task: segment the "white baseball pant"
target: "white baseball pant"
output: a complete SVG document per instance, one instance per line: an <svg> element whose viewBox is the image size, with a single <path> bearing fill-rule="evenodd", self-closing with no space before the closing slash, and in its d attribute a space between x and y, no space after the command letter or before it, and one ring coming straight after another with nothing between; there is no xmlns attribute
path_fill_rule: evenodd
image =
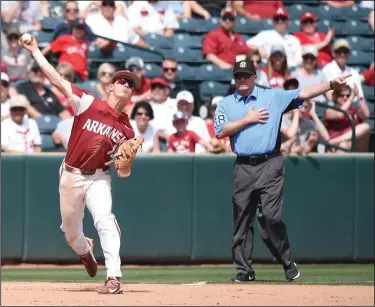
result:
<svg viewBox="0 0 375 307"><path fill-rule="evenodd" d="M82 175L78 169L74 169L73 172L68 172L64 167L64 161L60 169L60 182L59 186L60 200L60 208L62 223L60 228L64 233L67 242L78 255L83 255L89 252L89 246L83 232L83 222L85 203L93 218L94 225L98 232L105 259L105 263L107 271L107 277L122 277L121 271L120 246L120 239L121 233L115 217L112 213L111 177L108 171L97 170L94 175Z"/></svg>

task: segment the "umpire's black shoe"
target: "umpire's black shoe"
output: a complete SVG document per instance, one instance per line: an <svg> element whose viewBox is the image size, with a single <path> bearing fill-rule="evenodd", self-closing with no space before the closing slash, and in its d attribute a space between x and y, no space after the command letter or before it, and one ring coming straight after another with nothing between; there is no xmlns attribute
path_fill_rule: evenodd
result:
<svg viewBox="0 0 375 307"><path fill-rule="evenodd" d="M287 280L288 281L292 281L300 277L300 273L295 262L291 262L290 265L284 268L285 272L285 276Z"/></svg>
<svg viewBox="0 0 375 307"><path fill-rule="evenodd" d="M236 276L231 279L231 281L236 282L246 282L255 281L255 274L252 275L248 274L237 274Z"/></svg>

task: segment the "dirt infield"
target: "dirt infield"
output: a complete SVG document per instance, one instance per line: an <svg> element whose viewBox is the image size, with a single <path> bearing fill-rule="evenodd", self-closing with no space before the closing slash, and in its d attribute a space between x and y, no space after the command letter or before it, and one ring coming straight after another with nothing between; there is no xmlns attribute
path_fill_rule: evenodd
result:
<svg viewBox="0 0 375 307"><path fill-rule="evenodd" d="M129 305L138 306L164 306L168 305L191 306L204 305L208 306L223 305L269 306L273 305L326 306L369 306L374 304L374 297L373 286L338 286L316 285L299 285L295 284L279 285L249 284L196 284L186 285L144 284L133 284L123 285L124 293L117 295L99 295L94 291L99 284L88 283L84 284L64 283L18 282L2 282L1 306L70 306L74 305L89 306L125 306Z"/></svg>

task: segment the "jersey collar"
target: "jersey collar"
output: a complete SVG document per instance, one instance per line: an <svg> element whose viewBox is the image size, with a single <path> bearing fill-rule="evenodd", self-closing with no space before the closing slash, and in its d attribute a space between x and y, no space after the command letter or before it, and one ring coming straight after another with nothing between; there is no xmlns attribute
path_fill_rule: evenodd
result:
<svg viewBox="0 0 375 307"><path fill-rule="evenodd" d="M237 90L234 93L234 97L236 102L241 102L241 101L245 103L252 101L256 101L257 99L258 89L259 88L255 85L252 93L248 96L246 100L245 99L246 97L239 94Z"/></svg>

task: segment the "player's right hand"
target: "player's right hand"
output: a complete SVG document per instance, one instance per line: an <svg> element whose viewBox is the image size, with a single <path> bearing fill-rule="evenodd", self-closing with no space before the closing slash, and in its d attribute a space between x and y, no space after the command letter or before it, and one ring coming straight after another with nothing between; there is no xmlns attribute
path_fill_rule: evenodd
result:
<svg viewBox="0 0 375 307"><path fill-rule="evenodd" d="M29 51L29 52L33 52L37 50L38 50L38 45L36 40L34 36L30 34L32 38L31 42L32 43L28 44L24 41L24 37L22 35L19 41L19 44Z"/></svg>
<svg viewBox="0 0 375 307"><path fill-rule="evenodd" d="M249 110L245 117L245 118L249 124L262 123L266 123L269 117L269 112L266 110L268 109L262 108L260 109L255 111L254 109L254 105L252 105Z"/></svg>

